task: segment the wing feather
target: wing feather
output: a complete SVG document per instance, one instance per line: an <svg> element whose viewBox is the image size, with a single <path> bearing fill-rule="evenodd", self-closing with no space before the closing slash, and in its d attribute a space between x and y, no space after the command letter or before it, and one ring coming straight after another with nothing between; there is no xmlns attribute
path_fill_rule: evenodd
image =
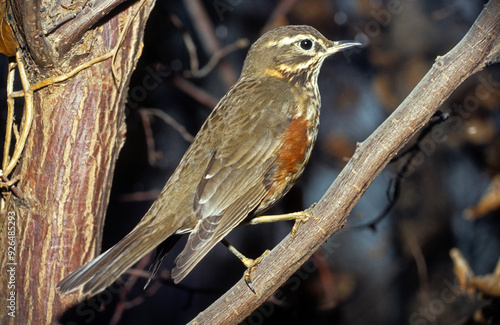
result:
<svg viewBox="0 0 500 325"><path fill-rule="evenodd" d="M248 91L245 87L254 87L250 84L240 85L234 88L223 98L214 112L214 116L204 126L204 132L211 134L210 130L216 130L225 134L236 134L231 138L217 137L218 142L214 145L212 141L206 141L205 144L214 146L209 149L211 157L202 178L199 183L194 198L193 206L198 222L189 237L185 247L176 260L176 266L172 271L172 277L176 283L183 279L210 249L253 212L267 195L267 176L274 164L280 145L279 139L284 133L292 118L296 105L287 87L279 85L260 96L256 93L251 95L239 96L236 91ZM269 97L270 93L279 93L284 97L290 95L289 100L284 101L279 115ZM231 111L234 109L245 109L245 113ZM235 133L234 128L241 128L241 134Z"/></svg>
<svg viewBox="0 0 500 325"><path fill-rule="evenodd" d="M240 223L257 207L267 194L265 176L273 164L274 160L268 152L276 150L277 142L267 138L271 135L266 133L253 148L247 150L249 156L245 157L245 163L240 162L244 155L240 160L220 159L216 151L204 175L210 175L209 179L204 177L198 189L194 204L195 211L200 221L190 235L186 246L176 259L176 266L172 271L172 276L176 282L181 281L211 248L229 233L235 227ZM230 160L233 165L224 165ZM262 160L263 156L267 159ZM217 171L214 175L213 171Z"/></svg>
<svg viewBox="0 0 500 325"><path fill-rule="evenodd" d="M228 210L229 214L224 215L225 219L230 221L222 224L219 222L223 216L213 216L204 218L199 222L194 230L190 235L187 243L184 249L175 260L176 266L172 271L172 277L175 283L180 282L194 267L205 255L210 250L231 230L248 215L254 205L258 204L267 193L262 185L249 189L245 196L234 202L233 206ZM243 214L243 218L239 217ZM246 209L241 209L243 207Z"/></svg>

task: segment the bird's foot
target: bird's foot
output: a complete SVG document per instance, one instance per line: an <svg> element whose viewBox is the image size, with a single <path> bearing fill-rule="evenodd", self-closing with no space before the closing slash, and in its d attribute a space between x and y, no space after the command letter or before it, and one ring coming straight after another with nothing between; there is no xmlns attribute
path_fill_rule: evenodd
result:
<svg viewBox="0 0 500 325"><path fill-rule="evenodd" d="M247 269L244 276L244 278L245 282L251 291L255 294L257 294L253 286L251 277L251 273L254 267L258 265L263 258L270 252L270 250L266 250L261 256L255 259L244 258L246 259L241 261L246 265Z"/></svg>
<svg viewBox="0 0 500 325"><path fill-rule="evenodd" d="M244 277L245 282L251 291L255 294L257 294L252 284L251 275L253 268L257 266L264 257L266 255L271 251L267 250L259 257L255 259L251 259L246 257L225 239L224 238L221 242L247 267Z"/></svg>
<svg viewBox="0 0 500 325"><path fill-rule="evenodd" d="M312 210L315 206L318 203L313 203L309 208L305 210L300 212L295 212L296 216L294 225L291 231L291 237L294 238L296 237L300 224L305 222L312 218L313 219L317 219L319 218L313 216L312 211Z"/></svg>
<svg viewBox="0 0 500 325"><path fill-rule="evenodd" d="M310 219L317 219L317 217L313 217L312 210L316 205L318 203L313 203L309 208L304 211L295 212L291 213L278 215L260 216L254 218L249 221L249 224L254 225L263 223L267 223L288 220L294 220L295 222L290 235L294 238L296 235L299 227L301 223L305 222Z"/></svg>

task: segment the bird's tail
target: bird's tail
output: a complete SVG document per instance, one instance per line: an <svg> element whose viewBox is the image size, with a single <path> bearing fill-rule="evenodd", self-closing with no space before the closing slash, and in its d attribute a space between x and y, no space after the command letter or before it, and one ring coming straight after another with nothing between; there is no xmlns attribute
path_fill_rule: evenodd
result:
<svg viewBox="0 0 500 325"><path fill-rule="evenodd" d="M114 246L91 261L70 274L57 284L57 288L61 294L66 294L78 290L80 291L80 297L90 297L104 290L124 273L128 269L155 247L162 243L165 239L174 233L175 229L171 229L166 234L159 231L140 224L130 232L130 233Z"/></svg>

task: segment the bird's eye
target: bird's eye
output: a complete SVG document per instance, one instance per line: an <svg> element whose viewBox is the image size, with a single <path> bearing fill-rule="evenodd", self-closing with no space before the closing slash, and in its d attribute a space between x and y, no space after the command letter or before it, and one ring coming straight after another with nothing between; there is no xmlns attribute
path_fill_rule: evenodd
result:
<svg viewBox="0 0 500 325"><path fill-rule="evenodd" d="M311 49L313 44L312 40L308 39L305 39L300 42L300 47L305 50L309 50Z"/></svg>

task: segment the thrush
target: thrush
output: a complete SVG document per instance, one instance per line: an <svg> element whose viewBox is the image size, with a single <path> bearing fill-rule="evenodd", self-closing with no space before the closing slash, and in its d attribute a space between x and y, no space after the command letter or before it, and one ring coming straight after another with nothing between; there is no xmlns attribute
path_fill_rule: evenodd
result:
<svg viewBox="0 0 500 325"><path fill-rule="evenodd" d="M181 281L209 251L233 229L251 218L259 216L284 196L302 173L309 158L318 133L320 102L320 96L317 81L320 68L326 57L341 50L361 44L351 41L330 41L315 29L309 26L286 26L274 29L261 36L250 48L244 63L241 75L236 83L219 102L203 125L172 175L149 210L133 230L118 243L62 280L57 286L62 295L77 290L84 296L92 296L102 291L151 250L160 245L153 273L157 270L162 258L179 235L190 234L183 250L177 257L171 275L175 283ZM254 263L246 261L246 266L251 267Z"/></svg>

